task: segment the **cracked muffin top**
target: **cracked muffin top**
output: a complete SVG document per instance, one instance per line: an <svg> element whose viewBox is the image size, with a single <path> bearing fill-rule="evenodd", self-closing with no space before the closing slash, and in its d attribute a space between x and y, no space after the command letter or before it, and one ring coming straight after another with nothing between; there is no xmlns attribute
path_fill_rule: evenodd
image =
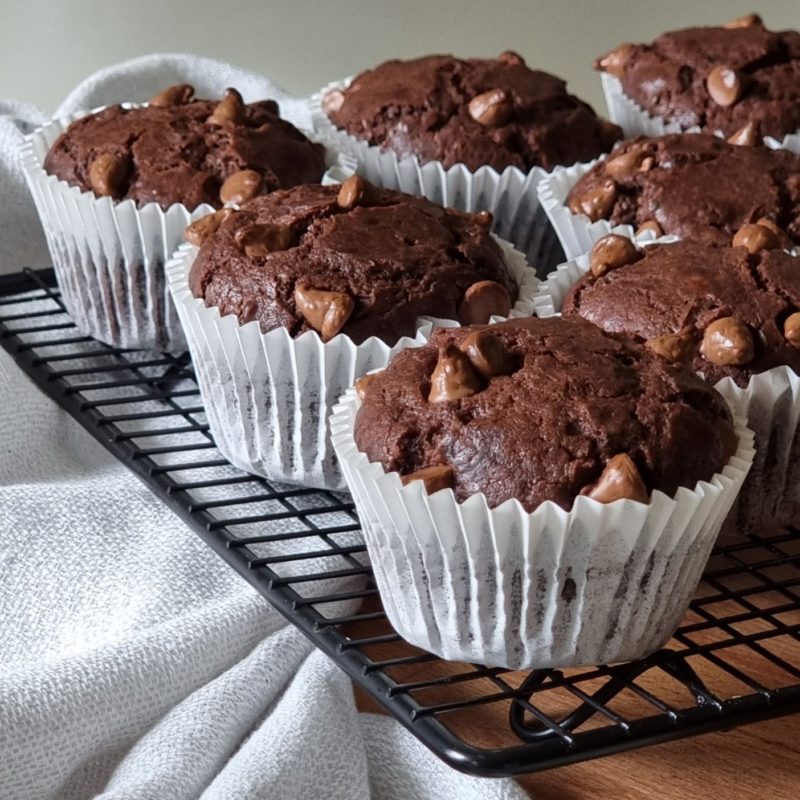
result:
<svg viewBox="0 0 800 800"><path fill-rule="evenodd" d="M743 225L765 219L771 220L795 243L800 244L800 156L786 150L774 150L758 145L732 144L711 134L685 133L650 138L640 137L622 143L580 179L572 188L566 200L571 212L584 214L594 221L605 218L614 225L625 224L652 227L656 234L670 234L720 246L729 245L734 235Z"/></svg>
<svg viewBox="0 0 800 800"><path fill-rule="evenodd" d="M289 122L280 118L277 103L267 100L245 104L236 89L228 89L222 101L193 99L193 87L179 84L164 90L144 107L126 108L118 104L74 121L53 144L43 164L46 172L83 190L118 200L132 199L139 206L153 202L165 209L178 202L191 209L206 203L218 208L226 202L240 203L253 196L307 182L319 181L325 169L325 148L309 140Z"/></svg>
<svg viewBox="0 0 800 800"><path fill-rule="evenodd" d="M564 301L562 312L566 317L580 316L608 332L630 336L667 361L686 363L713 383L727 376L744 386L752 375L784 364L800 374L800 258L776 248L757 247L758 226L747 226L742 246L715 248L696 242L657 243L637 250L628 239L611 235L597 241L590 256L590 270L573 286Z"/></svg>
<svg viewBox="0 0 800 800"><path fill-rule="evenodd" d="M423 480L428 491L450 487L460 501L483 491L491 508L515 497L528 512L549 499L567 510L581 493L603 502L624 498L646 502L656 489L671 495L681 486L693 487L722 469L738 445L730 412L721 395L686 366L668 363L632 341L610 335L581 318L515 319L495 325L438 330L428 345L399 352L384 371L365 376L356 387L363 400L354 425L357 448L389 471L400 471L403 481Z"/></svg>
<svg viewBox="0 0 800 800"><path fill-rule="evenodd" d="M187 239L201 247L189 275L190 290L208 306L217 306L222 314L236 314L241 325L256 319L263 332L284 326L292 337L314 329L327 341L341 332L359 343L374 335L392 346L402 335L414 336L419 316L428 315L470 322L485 322L494 314L507 315L518 294L517 284L489 230L492 219L488 212L474 215L435 205L426 199L376 187L355 175L339 186L305 185L259 197L244 204L240 210L223 209L194 223L187 230Z"/></svg>
<svg viewBox="0 0 800 800"><path fill-rule="evenodd" d="M757 125L762 135L780 139L800 129L800 33L792 30L775 32L767 29L758 15L749 14L723 26L692 28L665 33L649 44L625 44L596 60L595 67L614 75L621 81L625 93L650 114L681 125L684 129L696 126L711 132L721 130L727 137L750 123Z"/></svg>
<svg viewBox="0 0 800 800"><path fill-rule="evenodd" d="M529 69L518 53L506 52L496 59L459 59L445 54L405 61L391 60L357 76L346 90L326 93L321 105L333 124L360 139L394 152L400 157L417 156L421 162L440 161L446 168L462 162L472 171L486 165L500 171L512 165L526 172L537 165L549 170L558 165L590 160L607 151L622 136L619 127L597 117L591 107L566 91L566 82L547 73Z"/></svg>

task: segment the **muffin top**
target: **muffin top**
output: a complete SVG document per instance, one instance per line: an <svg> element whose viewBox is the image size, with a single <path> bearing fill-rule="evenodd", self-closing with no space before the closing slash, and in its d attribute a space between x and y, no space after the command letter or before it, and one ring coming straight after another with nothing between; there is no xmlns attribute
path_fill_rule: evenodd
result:
<svg viewBox="0 0 800 800"><path fill-rule="evenodd" d="M425 199L375 187L355 175L340 186L305 185L259 197L245 203L239 211L224 209L200 220L187 229L187 239L201 246L188 278L192 293L224 314L236 314L241 324L257 319L263 333L283 325L293 337L314 329L327 341L341 331L358 343L374 335L391 345L404 335L414 336L418 316L429 315L471 322L486 322L492 314L507 315L517 296L517 285L490 230L491 214L474 215L440 207Z"/></svg>
<svg viewBox="0 0 800 800"><path fill-rule="evenodd" d="M506 52L497 59L459 59L446 55L430 56L407 61L391 60L357 76L346 90L328 92L322 105L330 120L353 136L397 153L400 158L415 155L423 162L439 160L447 167L463 162L472 171L486 164L500 171L512 165L526 171L537 165L549 170L558 165L590 160L607 151L621 136L620 128L597 117L591 107L566 91L566 82L545 72L530 70L518 53Z"/></svg>
<svg viewBox="0 0 800 800"><path fill-rule="evenodd" d="M572 213L584 213L593 221L607 218L612 224L655 225L656 233L672 234L714 245L728 245L741 226L765 218L773 221L796 243L800 243L800 156L785 150L772 150L764 146L734 145L710 134L686 133L651 138L641 137L621 143L607 158L597 164L577 182L568 195L567 203Z"/></svg>
<svg viewBox="0 0 800 800"><path fill-rule="evenodd" d="M762 135L781 138L800 129L800 33L793 31L767 31L758 15L751 14L720 27L700 27L665 33L650 44L625 44L595 61L595 67L619 78L626 94L650 114L679 124L684 128L698 126L711 132L719 130L729 136L749 123L758 124Z"/></svg>
<svg viewBox="0 0 800 800"><path fill-rule="evenodd" d="M671 495L682 485L691 488L720 470L735 450L737 441L728 407L716 391L684 365L668 363L633 342L609 335L582 319L520 318L496 325L438 330L428 345L399 352L385 370L360 380L356 387L363 400L354 425L357 448L390 471L399 471L405 482L421 478L429 491L451 486L460 501L482 491L492 508L514 497L529 512L548 499L568 510L579 493L606 502L624 497L647 503L650 492L657 489Z"/></svg>
<svg viewBox="0 0 800 800"><path fill-rule="evenodd" d="M192 100L194 89L186 84L165 89L144 107L126 108L116 105L76 120L59 136L46 156L44 167L48 173L82 190L119 200L132 199L140 206L154 201L164 208L179 202L191 209L206 203L218 208L226 202L238 203L255 195L320 179L325 169L325 148L310 141L289 122L280 118L277 104L269 99L245 105L236 89L228 89L223 100Z"/></svg>
<svg viewBox="0 0 800 800"><path fill-rule="evenodd" d="M608 332L633 337L667 361L685 363L714 383L727 375L744 386L752 375L785 364L800 374L800 259L779 249L761 249L751 253L746 246L714 248L698 242L684 241L649 245L638 250L628 241L612 234L598 241L590 256L591 269L567 294L562 311L565 316L581 316Z"/></svg>

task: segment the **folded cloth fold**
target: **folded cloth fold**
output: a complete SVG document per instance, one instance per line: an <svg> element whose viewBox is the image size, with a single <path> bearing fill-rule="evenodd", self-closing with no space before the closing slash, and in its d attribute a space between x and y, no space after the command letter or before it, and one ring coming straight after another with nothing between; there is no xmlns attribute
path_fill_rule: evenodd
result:
<svg viewBox="0 0 800 800"><path fill-rule="evenodd" d="M512 800L526 796L512 781L476 779L457 773L439 761L393 720L357 713L349 680L124 468L26 378L4 351L0 351L0 797L4 800L81 800L98 796L118 800L222 800L332 798L347 800L425 798ZM58 113L125 99L143 100L170 83L191 82L201 94L219 94L228 85L236 85L247 98L277 97L285 115L302 126L303 103L285 95L264 78L219 62L183 54L140 58L95 74L70 94ZM16 147L24 132L44 120L31 106L0 102L0 272L48 264L37 218L16 165Z"/></svg>

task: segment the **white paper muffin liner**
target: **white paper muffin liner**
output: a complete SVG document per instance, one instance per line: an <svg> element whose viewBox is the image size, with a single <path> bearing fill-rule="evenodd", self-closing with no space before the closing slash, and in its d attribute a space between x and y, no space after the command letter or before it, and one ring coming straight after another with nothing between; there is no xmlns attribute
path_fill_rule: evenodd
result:
<svg viewBox="0 0 800 800"><path fill-rule="evenodd" d="M446 168L438 160L421 164L416 156L401 158L395 153L367 143L337 128L329 119L321 107L322 98L329 90L346 88L353 79L349 78L331 83L312 96L309 101L314 133L322 141L338 151L354 158L358 164L358 172L369 181L380 186L422 196L440 205L458 208L468 212L491 211L494 216L494 232L526 254L529 262L542 275L562 259L555 235L540 207L536 191L537 183L550 173L536 166L527 173L513 166L499 172L488 165L471 172L463 163Z"/></svg>
<svg viewBox="0 0 800 800"><path fill-rule="evenodd" d="M652 116L625 93L620 80L614 76L603 72L601 76L602 84L610 119L622 128L626 139L642 135L647 136L659 136L670 133L695 132L700 129L696 127L684 129L679 122L668 122L662 117ZM774 149L787 149L800 154L800 131L787 135L780 141L767 136L763 140L766 145Z"/></svg>
<svg viewBox="0 0 800 800"><path fill-rule="evenodd" d="M358 345L346 335L338 335L325 344L314 330L293 339L284 327L262 334L257 320L240 325L235 315L220 316L218 307L206 307L203 300L194 297L188 285L188 275L199 248L184 243L166 266L167 278L190 349L210 428L219 450L234 466L273 480L287 481L317 488L340 490L347 488L328 436L327 420L333 406L344 391L366 372L386 365L393 354L405 348L425 344L434 326L458 325L455 321L420 317L415 337L404 337L391 347L375 336ZM532 316L538 281L522 254L498 239L508 265L519 286L519 298L509 316Z"/></svg>
<svg viewBox="0 0 800 800"><path fill-rule="evenodd" d="M789 367L777 367L752 377L746 388L740 388L730 377L716 383L715 387L731 405L740 409L754 433L756 453L752 468L725 524L725 533L743 532L756 529L765 524L781 524L800 518L800 378ZM560 314L566 294L589 269L589 253L561 265L540 284L535 301L535 316L544 317ZM677 237L668 236L649 241L637 238L639 244L667 243L677 241ZM800 247L791 252L800 257Z"/></svg>
<svg viewBox="0 0 800 800"><path fill-rule="evenodd" d="M680 488L673 499L656 491L647 505L626 500L605 504L580 496L569 513L548 500L530 514L514 499L491 510L482 492L459 503L450 488L428 495L419 480L402 487L399 473L386 471L357 449L353 432L360 401L351 388L336 406L331 421L332 439L360 517L376 580L388 617L398 633L408 641L443 658L517 669L561 667L618 662L643 657L664 645L676 629L692 597L721 526L753 460L752 434L737 414L738 450L722 471L693 489Z"/></svg>
<svg viewBox="0 0 800 800"><path fill-rule="evenodd" d="M538 184L537 189L540 204L556 233L567 260L573 259L589 251L596 240L611 232L613 225L607 220L603 219L593 222L584 214L573 214L565 202L572 188L599 160L595 161L557 168ZM631 225L618 226L618 231L630 238L634 237L634 229Z"/></svg>
<svg viewBox="0 0 800 800"><path fill-rule="evenodd" d="M730 377L718 382L715 387L731 404L737 404L746 416L748 426L754 431L756 452L752 469L734 506L731 523L739 531L759 530L765 525L778 525L797 521L800 517L800 377L787 366L773 368L752 377L745 388L740 388Z"/></svg>
<svg viewBox="0 0 800 800"><path fill-rule="evenodd" d="M168 290L164 269L166 263L183 239L183 231L192 221L216 210L207 203L191 210L181 204L174 204L164 211L157 202L138 207L133 200L118 202L78 188L47 174L43 166L46 155L57 137L76 119L103 110L98 108L52 121L26 137L21 148L21 164L43 226L64 302L79 331L112 346L123 348L143 348L174 352L186 351L187 343ZM328 151L328 166L338 169L350 166L350 161L339 161L333 151ZM136 104L122 104L128 109Z"/></svg>

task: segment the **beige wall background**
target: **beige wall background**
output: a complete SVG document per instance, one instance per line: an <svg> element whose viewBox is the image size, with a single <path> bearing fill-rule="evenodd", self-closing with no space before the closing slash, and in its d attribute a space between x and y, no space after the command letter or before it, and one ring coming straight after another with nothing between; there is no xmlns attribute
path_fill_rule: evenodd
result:
<svg viewBox="0 0 800 800"><path fill-rule="evenodd" d="M679 27L718 23L757 9L771 28L800 28L800 0L765 0L760 3L716 0L616 0L609 2L510 0L464 0L448 2L413 0L342 0L338 2L249 0L0 0L0 97L32 102L50 113L73 86L97 68L149 52L194 52L230 61L239 66L266 74L289 92L306 95L330 80L365 69L387 58L448 51L462 56L493 56L508 48L519 51L528 63L565 77L573 92L602 109L599 77L590 68L594 57L623 41L648 41L663 31Z"/></svg>

